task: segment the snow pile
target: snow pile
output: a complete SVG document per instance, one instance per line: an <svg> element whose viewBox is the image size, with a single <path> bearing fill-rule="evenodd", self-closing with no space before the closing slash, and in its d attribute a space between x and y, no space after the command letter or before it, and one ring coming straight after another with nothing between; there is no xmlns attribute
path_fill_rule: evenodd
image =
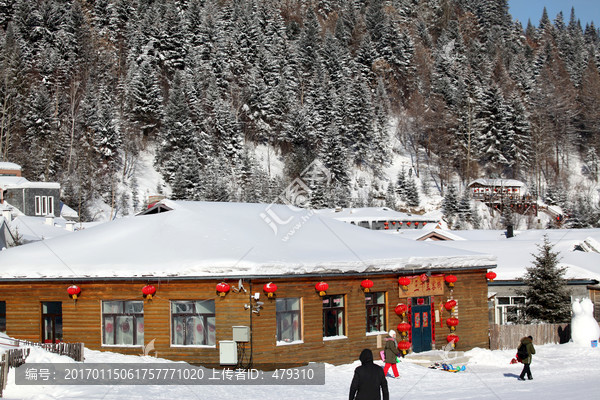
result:
<svg viewBox="0 0 600 400"><path fill-rule="evenodd" d="M404 361L398 364L401 379L388 379L390 399L411 398L422 400L506 399L536 396L549 400L580 399L595 399L600 389L600 348L584 348L571 343L561 345L553 344L536 346L536 354L532 363L533 381L517 382L523 364L509 364L517 350L489 350L476 348L465 353L470 359L464 372L453 373L418 365ZM243 385L224 386L220 385L177 385L119 386L69 385L53 386L14 385L14 369L9 374L8 385L4 393L6 399L42 399L47 400L84 398L89 400L112 399L145 400L151 398L171 398L264 400L274 396L280 399L347 400L354 369L361 364L357 361L353 363L337 366L325 364L325 385L281 385L277 386ZM85 349L86 363L165 363L170 361L150 357L132 356ZM74 362L50 353L43 355L44 350L34 349L26 362ZM350 349L358 355L361 349ZM381 360L376 360L377 364L382 365Z"/></svg>

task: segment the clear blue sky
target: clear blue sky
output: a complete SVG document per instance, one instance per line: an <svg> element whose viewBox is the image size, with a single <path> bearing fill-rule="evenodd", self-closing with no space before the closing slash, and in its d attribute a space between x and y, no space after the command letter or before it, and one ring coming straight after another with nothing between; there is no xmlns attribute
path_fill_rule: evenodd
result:
<svg viewBox="0 0 600 400"><path fill-rule="evenodd" d="M509 0L509 12L514 20L518 19L525 28L529 19L533 25L538 26L541 18L544 6L546 7L550 20L553 21L558 13L562 10L565 23L566 25L570 21L571 9L574 6L576 18L580 20L583 29L587 24L593 21L596 28L600 28L600 0Z"/></svg>

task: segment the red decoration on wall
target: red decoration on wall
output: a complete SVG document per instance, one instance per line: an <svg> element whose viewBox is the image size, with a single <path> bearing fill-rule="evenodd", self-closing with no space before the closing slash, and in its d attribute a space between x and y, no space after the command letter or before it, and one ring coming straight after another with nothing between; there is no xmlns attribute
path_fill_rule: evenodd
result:
<svg viewBox="0 0 600 400"><path fill-rule="evenodd" d="M429 276L425 273L424 273L420 275L420 278L421 282L427 282L429 280Z"/></svg>
<svg viewBox="0 0 600 400"><path fill-rule="evenodd" d="M219 296L222 297L223 297L228 293L230 289L230 285L224 282L222 282L216 285L216 291L217 291Z"/></svg>
<svg viewBox="0 0 600 400"><path fill-rule="evenodd" d="M397 329L400 333L401 331L402 336L406 336L410 330L411 329L411 325L409 323L403 322L399 324L398 323Z"/></svg>
<svg viewBox="0 0 600 400"><path fill-rule="evenodd" d="M73 285L69 287L68 286L67 291L69 296L74 300L76 300L78 296L81 292L81 288L75 285Z"/></svg>
<svg viewBox="0 0 600 400"><path fill-rule="evenodd" d="M448 311L452 311L457 304L458 303L454 300L452 299L448 301L444 304L444 306Z"/></svg>
<svg viewBox="0 0 600 400"><path fill-rule="evenodd" d="M404 355L407 353L411 346L411 343L408 341L400 341L398 344L398 349L401 350L403 355Z"/></svg>
<svg viewBox="0 0 600 400"><path fill-rule="evenodd" d="M150 300L151 300L153 296L156 292L156 288L152 285L147 285L142 288L142 292L145 299Z"/></svg>
<svg viewBox="0 0 600 400"><path fill-rule="evenodd" d="M329 286L328 285L326 282L320 282L315 285L316 292L317 291L319 292L319 296L323 296L326 295L326 291L327 291Z"/></svg>
<svg viewBox="0 0 600 400"><path fill-rule="evenodd" d="M368 279L366 279L361 282L361 287L363 288L364 292L370 292L370 288L373 287L374 283L370 280Z"/></svg>
<svg viewBox="0 0 600 400"><path fill-rule="evenodd" d="M401 285L403 290L408 290L408 285L410 285L411 279L407 277L401 277L398 279L399 285Z"/></svg>
<svg viewBox="0 0 600 400"><path fill-rule="evenodd" d="M447 339L448 343L451 343L452 347L455 347L455 344L458 343L459 339L459 337L458 336L454 334L451 334L447 336Z"/></svg>
<svg viewBox="0 0 600 400"><path fill-rule="evenodd" d="M450 328L452 332L454 331L459 322L458 318L452 317L451 317L446 320L447 325L450 327Z"/></svg>
<svg viewBox="0 0 600 400"><path fill-rule="evenodd" d="M268 283L263 286L263 287L264 292L266 293L268 298L270 298L274 297L275 293L277 290L277 286L271 282Z"/></svg>
<svg viewBox="0 0 600 400"><path fill-rule="evenodd" d="M495 272L491 271L490 271L486 273L486 277L491 283L497 276L497 274Z"/></svg>
<svg viewBox="0 0 600 400"><path fill-rule="evenodd" d="M404 316L406 313L408 309L407 305L403 304L404 303L399 303L395 308L395 313L400 316Z"/></svg>
<svg viewBox="0 0 600 400"><path fill-rule="evenodd" d="M445 281L447 282L449 287L454 287L454 283L457 281L457 277L453 275L446 275L445 277Z"/></svg>

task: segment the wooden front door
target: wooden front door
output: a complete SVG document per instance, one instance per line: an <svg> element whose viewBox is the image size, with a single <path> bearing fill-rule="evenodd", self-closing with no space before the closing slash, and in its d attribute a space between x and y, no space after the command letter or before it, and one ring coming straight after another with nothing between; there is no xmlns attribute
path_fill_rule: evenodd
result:
<svg viewBox="0 0 600 400"><path fill-rule="evenodd" d="M62 341L62 302L42 302L42 319L41 323L42 327L42 343L57 343Z"/></svg>

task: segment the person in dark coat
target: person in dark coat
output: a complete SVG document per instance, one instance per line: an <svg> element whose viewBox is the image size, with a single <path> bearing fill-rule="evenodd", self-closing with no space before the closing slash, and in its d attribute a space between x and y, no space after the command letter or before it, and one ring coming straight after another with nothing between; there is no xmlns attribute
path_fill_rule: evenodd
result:
<svg viewBox="0 0 600 400"><path fill-rule="evenodd" d="M535 354L535 349L533 345L532 336L528 336L521 339L520 346L525 344L528 354L527 358L522 359L522 363L524 364L523 369L518 379L524 381L525 374L527 374L528 380L532 380L532 374L530 369L530 365L532 360L532 355Z"/></svg>
<svg viewBox="0 0 600 400"><path fill-rule="evenodd" d="M382 368L374 363L371 349L363 349L359 357L362 365L355 369L354 376L350 387L349 400L381 400L381 393L383 393L383 400L389 400L389 395L387 381Z"/></svg>
<svg viewBox="0 0 600 400"><path fill-rule="evenodd" d="M395 378L399 378L399 374L397 368L397 358L401 352L398 348L398 344L396 340L396 333L394 330L390 330L388 335L385 340L385 363L384 372L386 376L390 367L392 368Z"/></svg>

